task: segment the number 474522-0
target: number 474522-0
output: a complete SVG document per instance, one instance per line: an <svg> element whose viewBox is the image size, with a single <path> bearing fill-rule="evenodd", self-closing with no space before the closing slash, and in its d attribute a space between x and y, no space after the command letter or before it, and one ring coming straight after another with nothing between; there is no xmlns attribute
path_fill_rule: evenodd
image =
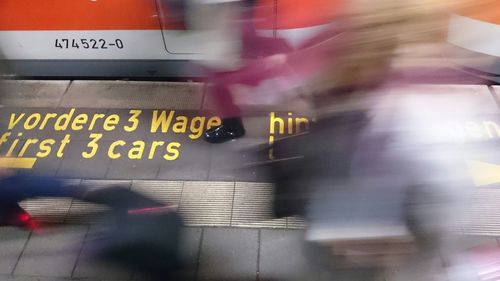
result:
<svg viewBox="0 0 500 281"><path fill-rule="evenodd" d="M107 49L112 48L123 49L124 47L123 40L119 39L108 41L104 39L71 39L64 38L60 39L56 39L54 47L61 49Z"/></svg>

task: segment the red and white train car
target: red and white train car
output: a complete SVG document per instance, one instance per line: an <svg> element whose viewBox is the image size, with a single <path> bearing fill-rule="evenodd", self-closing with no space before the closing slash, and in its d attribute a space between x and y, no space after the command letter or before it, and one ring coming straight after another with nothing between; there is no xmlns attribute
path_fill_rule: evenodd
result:
<svg viewBox="0 0 500 281"><path fill-rule="evenodd" d="M23 76L74 76L107 77L111 76L130 77L187 76L195 75L192 68L186 68L187 62L197 60L200 47L203 43L196 32L186 31L170 21L168 11L160 0L3 0L0 3L0 49L14 71ZM333 20L335 8L341 1L331 0L260 0L255 17L264 18L257 27L262 32L272 36L282 36L288 38L291 44L314 34L324 24Z"/></svg>
<svg viewBox="0 0 500 281"><path fill-rule="evenodd" d="M186 67L191 62L199 59L199 50L203 42L195 32L187 31L170 21L169 13L162 0L0 0L0 50L13 71L22 76L93 77L152 77L175 76L197 76L195 68ZM256 16L265 20L258 23L259 32L273 36L282 37L291 45L297 44L314 36L328 23L335 19L336 12L342 4L342 0L259 0ZM449 42L466 55L472 55L486 58L497 63L485 65L470 65L461 61L455 62L465 68L470 69L489 79L500 80L500 1L491 1L490 7L483 11L465 11L453 15L450 26Z"/></svg>

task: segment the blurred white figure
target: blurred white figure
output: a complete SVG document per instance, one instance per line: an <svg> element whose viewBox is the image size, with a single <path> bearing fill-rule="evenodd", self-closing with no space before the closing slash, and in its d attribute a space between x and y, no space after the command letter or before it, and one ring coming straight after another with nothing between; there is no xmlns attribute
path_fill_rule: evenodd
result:
<svg viewBox="0 0 500 281"><path fill-rule="evenodd" d="M237 24L240 19L243 8L240 0L188 0L188 11L187 20L188 28L199 32L203 39L201 55L201 64L215 71L233 71L244 65L241 58L242 44L241 28Z"/></svg>
<svg viewBox="0 0 500 281"><path fill-rule="evenodd" d="M419 91L409 88L413 95L404 95L404 89L398 89L395 95L385 95L391 90L385 86L390 81L396 50L406 46L432 45L421 54L430 58L421 66L430 67L439 62L436 58L445 42L448 17L456 5L471 4L471 1L418 1L357 0L348 2L339 23L345 32L332 48L330 68L319 76L310 86L315 89L312 96L319 121L312 128L307 150L310 178L313 194L307 215L308 227L306 238L332 248L334 255L355 266L364 267L398 267L391 280L418 281L442 280L444 274L442 258L451 263L454 257L464 249L461 237L457 236L458 222L462 219L473 184L467 174L466 161L467 151L462 148L446 126L464 117L459 114L480 113L481 109L447 96L447 100L426 94L425 87ZM380 92L374 90L382 85Z"/></svg>

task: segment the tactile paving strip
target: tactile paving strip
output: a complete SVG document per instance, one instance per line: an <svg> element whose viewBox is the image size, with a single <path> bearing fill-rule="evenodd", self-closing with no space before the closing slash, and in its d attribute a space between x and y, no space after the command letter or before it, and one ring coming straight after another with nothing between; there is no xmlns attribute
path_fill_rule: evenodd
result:
<svg viewBox="0 0 500 281"><path fill-rule="evenodd" d="M64 222L73 223L90 223L98 221L102 212L109 210L109 208L96 204L81 202L74 200L71 206L68 214Z"/></svg>
<svg viewBox="0 0 500 281"><path fill-rule="evenodd" d="M229 226L230 224L234 192L234 182L185 182L179 208L179 212L184 218L186 224L196 226L206 225L215 226Z"/></svg>
<svg viewBox="0 0 500 281"><path fill-rule="evenodd" d="M272 184L264 183L249 183L237 182L235 188L235 192L232 217L231 226L252 227L262 226L269 227L286 228L286 219L273 219L271 206L272 200Z"/></svg>
<svg viewBox="0 0 500 281"><path fill-rule="evenodd" d="M298 217L288 217L287 220L287 228L292 229L300 229L305 228L306 225L304 220L302 218Z"/></svg>
<svg viewBox="0 0 500 281"><path fill-rule="evenodd" d="M109 208L101 205L83 202L77 200L73 200L67 216L65 222L74 223L82 223L93 222L97 220L102 212L109 210ZM115 185L124 187L125 188L130 188L130 181L120 181L98 180L84 180L80 183L92 189L97 189Z"/></svg>
<svg viewBox="0 0 500 281"><path fill-rule="evenodd" d="M296 217L273 219L271 209L272 184L267 183L190 181L127 181L83 180L82 183L94 188L101 188L106 186L118 184L144 194L163 203L177 204L180 212L188 226L222 226L264 228L278 228L299 229L305 227L304 219ZM466 219L459 224L462 233L472 235L487 235L496 236L500 235L500 189L486 188L478 188L473 194ZM68 199L48 199L42 198L21 203L34 217L43 221L58 223L62 222L81 223L93 222L106 207ZM79 183L78 179L70 183Z"/></svg>
<svg viewBox="0 0 500 281"><path fill-rule="evenodd" d="M80 182L94 189L112 185L120 185L141 193L160 202L178 205L179 212L183 216L186 226L223 226L265 228L291 228L303 228L303 222L297 218L291 218L273 219L271 209L272 184L266 183L195 181L191 182L177 181L149 181L145 180L133 181L85 180ZM24 204L33 215L43 221L77 223L90 223L98 221L99 214L109 209L104 206L82 202L77 200L58 199L28 200ZM79 183L80 179L67 182L72 184Z"/></svg>
<svg viewBox="0 0 500 281"><path fill-rule="evenodd" d="M463 224L463 231L465 234L478 235L489 235L496 236L500 235L500 189L492 189L484 188L482 189L478 188L474 193L471 202L472 202L467 212L467 217Z"/></svg>
<svg viewBox="0 0 500 281"><path fill-rule="evenodd" d="M62 223L69 212L72 200L71 199L47 198L41 198L22 202L20 204L25 210L31 214L34 219L46 222L55 223Z"/></svg>
<svg viewBox="0 0 500 281"><path fill-rule="evenodd" d="M182 181L155 181L142 180L138 181L132 181L132 190L140 193L146 196L156 200L164 204L173 204L177 205L180 203L184 182Z"/></svg>

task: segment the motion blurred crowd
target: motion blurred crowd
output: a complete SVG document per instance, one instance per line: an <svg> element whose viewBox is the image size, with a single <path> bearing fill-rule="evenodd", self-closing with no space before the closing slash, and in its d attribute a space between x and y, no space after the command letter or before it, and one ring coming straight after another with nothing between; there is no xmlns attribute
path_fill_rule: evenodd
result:
<svg viewBox="0 0 500 281"><path fill-rule="evenodd" d="M280 161L265 161L261 164L270 170L275 183L274 211L277 216L301 215L307 220L306 240L318 247L313 258L334 272L340 268L351 268L354 275L361 268L373 269L373 278L377 278L382 269L398 267L397 280L439 280L437 269L442 257L452 269L458 256L463 253L462 238L455 235L457 222L461 219L471 185L464 167L464 153L460 147L433 129L432 123L443 116L454 117L453 102L433 107L426 106L435 102L431 97L389 97L383 94L385 89L407 86L419 82L411 80L400 81L398 74L402 69L416 75L440 67L447 49L446 37L450 14L466 10L468 14L485 12L482 7L495 0L347 0L334 10L335 18L308 46L292 48L279 39L260 35L254 26L258 20L253 12L259 2L230 0L200 0L166 2L175 12L175 20L183 20L188 30L205 31L205 39L202 65L223 119L222 124L204 132L205 141L219 143L243 137L245 133L242 111L236 103L232 85L245 84L255 88L265 80L277 77L297 83L305 90L294 98L306 99L315 118L308 133L278 141L271 145ZM54 193L49 186L38 188L13 172L0 168L0 194L13 194L28 189L21 197L10 196L12 202L2 202L4 215L17 210L14 206L20 201L34 196L67 196L81 198L81 193ZM155 279L165 278L165 271L152 267L143 267ZM143 253L120 260L126 264L142 264L138 259ZM123 210L135 205L118 206L105 202L119 210L119 219L130 214ZM479 280L477 276L461 275L459 280ZM146 202L138 206L160 208L156 203ZM130 220L121 227L136 227L137 221ZM125 249L136 242L128 240L119 246ZM47 181L38 178L37 183L48 185ZM174 228L177 224L165 219ZM271 100L282 102L280 96ZM168 263L168 269L173 270L174 266ZM99 201L94 194L92 202ZM127 252L113 248L118 253Z"/></svg>

